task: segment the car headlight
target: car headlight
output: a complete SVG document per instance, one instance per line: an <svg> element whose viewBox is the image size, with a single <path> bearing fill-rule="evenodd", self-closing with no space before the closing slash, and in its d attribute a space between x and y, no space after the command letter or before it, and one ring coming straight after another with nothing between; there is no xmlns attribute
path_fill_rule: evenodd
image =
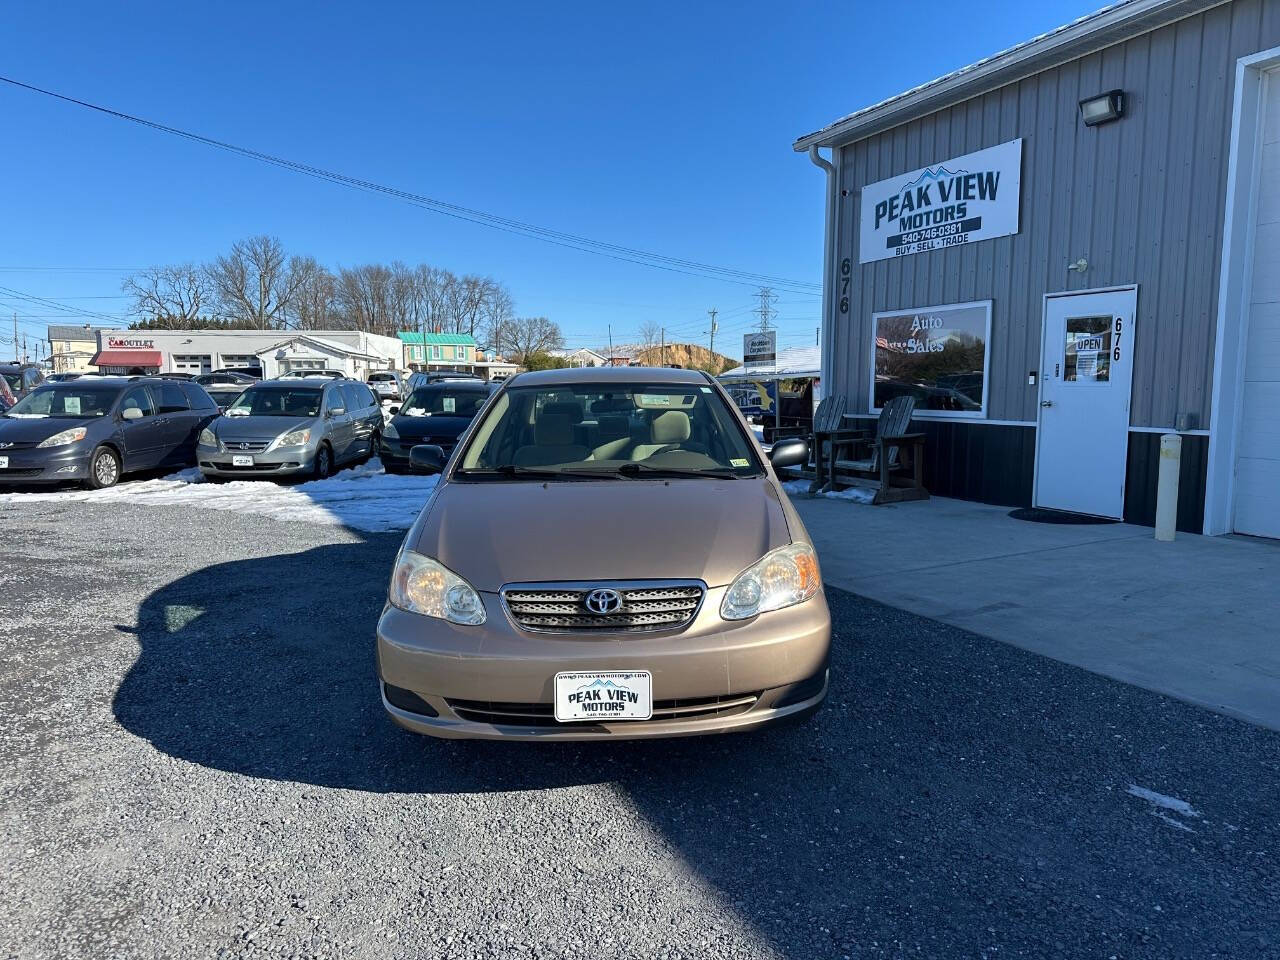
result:
<svg viewBox="0 0 1280 960"><path fill-rule="evenodd" d="M780 609L805 601L817 593L821 585L819 569L815 552L808 543L794 543L772 551L740 573L726 591L721 606L721 616L727 620L747 619L763 612Z"/></svg>
<svg viewBox="0 0 1280 960"><path fill-rule="evenodd" d="M199 435L198 445L217 448L219 444L218 439L212 430L208 428L204 428Z"/></svg>
<svg viewBox="0 0 1280 960"><path fill-rule="evenodd" d="M306 444L309 440L311 431L308 427L286 433L277 439L275 443L275 447L301 446Z"/></svg>
<svg viewBox="0 0 1280 960"><path fill-rule="evenodd" d="M382 436L387 439L399 439L399 434L393 422L388 422L383 429Z"/></svg>
<svg viewBox="0 0 1280 960"><path fill-rule="evenodd" d="M48 448L66 445L83 440L87 433L86 427L75 427L60 432L47 438L38 444L38 448Z"/></svg>
<svg viewBox="0 0 1280 960"><path fill-rule="evenodd" d="M486 622L485 610L480 597L471 585L436 560L403 548L398 557L393 571L389 593L389 602L399 609L462 624L480 624Z"/></svg>

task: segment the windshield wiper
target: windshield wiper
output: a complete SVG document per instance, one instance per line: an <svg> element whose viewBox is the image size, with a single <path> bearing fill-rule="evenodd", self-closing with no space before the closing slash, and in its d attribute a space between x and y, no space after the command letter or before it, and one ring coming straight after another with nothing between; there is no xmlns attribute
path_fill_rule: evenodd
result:
<svg viewBox="0 0 1280 960"><path fill-rule="evenodd" d="M589 479L594 480L607 479L610 474L600 471L580 471L547 469L510 464L504 464L497 467L482 470L470 469L462 469L457 472L458 476L466 477L487 476L500 476L506 478L561 479Z"/></svg>
<svg viewBox="0 0 1280 960"><path fill-rule="evenodd" d="M634 477L642 473L655 476L686 478L739 479L740 475L729 468L716 467L705 469L695 469L657 466L639 462L628 462L619 466L612 471L624 476Z"/></svg>

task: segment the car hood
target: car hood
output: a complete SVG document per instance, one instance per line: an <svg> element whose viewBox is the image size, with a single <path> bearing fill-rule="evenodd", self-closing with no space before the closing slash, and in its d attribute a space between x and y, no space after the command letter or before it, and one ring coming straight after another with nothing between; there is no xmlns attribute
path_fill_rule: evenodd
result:
<svg viewBox="0 0 1280 960"><path fill-rule="evenodd" d="M78 426L88 427L103 418L88 419L61 417L49 417L45 418L8 418L0 419L0 444L9 443L38 443L62 431Z"/></svg>
<svg viewBox="0 0 1280 960"><path fill-rule="evenodd" d="M417 417L398 415L391 422L404 439L430 436L457 437L471 424L471 417L440 415Z"/></svg>
<svg viewBox="0 0 1280 960"><path fill-rule="evenodd" d="M734 480L623 480L564 482L451 482L440 488L409 546L417 552L436 558L480 590L494 592L512 582L653 579L701 579L712 587L724 585L770 550L790 542L784 511L772 481L758 478Z"/></svg>
<svg viewBox="0 0 1280 960"><path fill-rule="evenodd" d="M215 423L215 434L224 442L254 441L271 440L287 432L318 426L318 418L275 416L262 416L232 417L222 416Z"/></svg>

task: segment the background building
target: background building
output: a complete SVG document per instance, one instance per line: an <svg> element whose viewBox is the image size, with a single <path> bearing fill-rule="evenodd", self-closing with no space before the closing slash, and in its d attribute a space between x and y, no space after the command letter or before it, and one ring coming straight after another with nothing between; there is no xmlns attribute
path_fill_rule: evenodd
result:
<svg viewBox="0 0 1280 960"><path fill-rule="evenodd" d="M399 332L398 336L403 347L402 368L427 371L434 370L456 372L475 372L477 344L472 336L464 334L441 333Z"/></svg>
<svg viewBox="0 0 1280 960"><path fill-rule="evenodd" d="M926 483L935 493L1010 505L1035 505L1147 523L1153 522L1160 434L1182 436L1179 529L1280 537L1280 91L1280 5L1271 0L1126 0L984 61L845 117L795 143L822 164L816 148L829 147L826 299L822 349L824 390L845 395L854 418L870 420L887 397L908 392L917 398L916 428L928 433Z"/></svg>
<svg viewBox="0 0 1280 960"><path fill-rule="evenodd" d="M99 328L87 325L49 325L47 329L47 338L49 346L49 358L52 371L56 373L73 372L87 372L93 369L90 362L97 350Z"/></svg>

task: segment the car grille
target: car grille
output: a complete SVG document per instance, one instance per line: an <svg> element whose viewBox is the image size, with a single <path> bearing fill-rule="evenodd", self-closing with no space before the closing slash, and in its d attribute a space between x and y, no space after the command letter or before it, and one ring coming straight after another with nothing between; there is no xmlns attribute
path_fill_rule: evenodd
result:
<svg viewBox="0 0 1280 960"><path fill-rule="evenodd" d="M254 464L247 466L237 466L231 463L225 463L209 461L202 461L200 465L208 468L226 472L269 472L281 469L295 468L301 465L297 462L267 463Z"/></svg>
<svg viewBox="0 0 1280 960"><path fill-rule="evenodd" d="M519 584L505 586L502 591L503 600L513 620L523 629L538 632L641 632L678 629L687 625L697 612L705 593L705 585L696 581L650 581L627 584L576 583L570 584ZM588 609L584 602L588 594L600 587L614 588L622 597L622 606L615 612L600 615Z"/></svg>
<svg viewBox="0 0 1280 960"><path fill-rule="evenodd" d="M38 441L13 441L0 446L0 454L4 454L11 450L20 450L36 448Z"/></svg>
<svg viewBox="0 0 1280 960"><path fill-rule="evenodd" d="M598 724L574 722L562 724L555 719L553 705L549 703L514 703L449 699L448 704L455 714L463 720L500 726L575 727L589 728ZM654 701L652 717L650 721L616 721L620 723L642 724L656 721L725 718L750 711L759 699L760 692L725 696L661 700Z"/></svg>
<svg viewBox="0 0 1280 960"><path fill-rule="evenodd" d="M0 476L11 477L29 477L39 475L43 473L43 468L6 468L0 470Z"/></svg>
<svg viewBox="0 0 1280 960"><path fill-rule="evenodd" d="M246 453L261 452L267 449L271 442L270 440L229 441L223 440L223 446L228 452L237 453Z"/></svg>

